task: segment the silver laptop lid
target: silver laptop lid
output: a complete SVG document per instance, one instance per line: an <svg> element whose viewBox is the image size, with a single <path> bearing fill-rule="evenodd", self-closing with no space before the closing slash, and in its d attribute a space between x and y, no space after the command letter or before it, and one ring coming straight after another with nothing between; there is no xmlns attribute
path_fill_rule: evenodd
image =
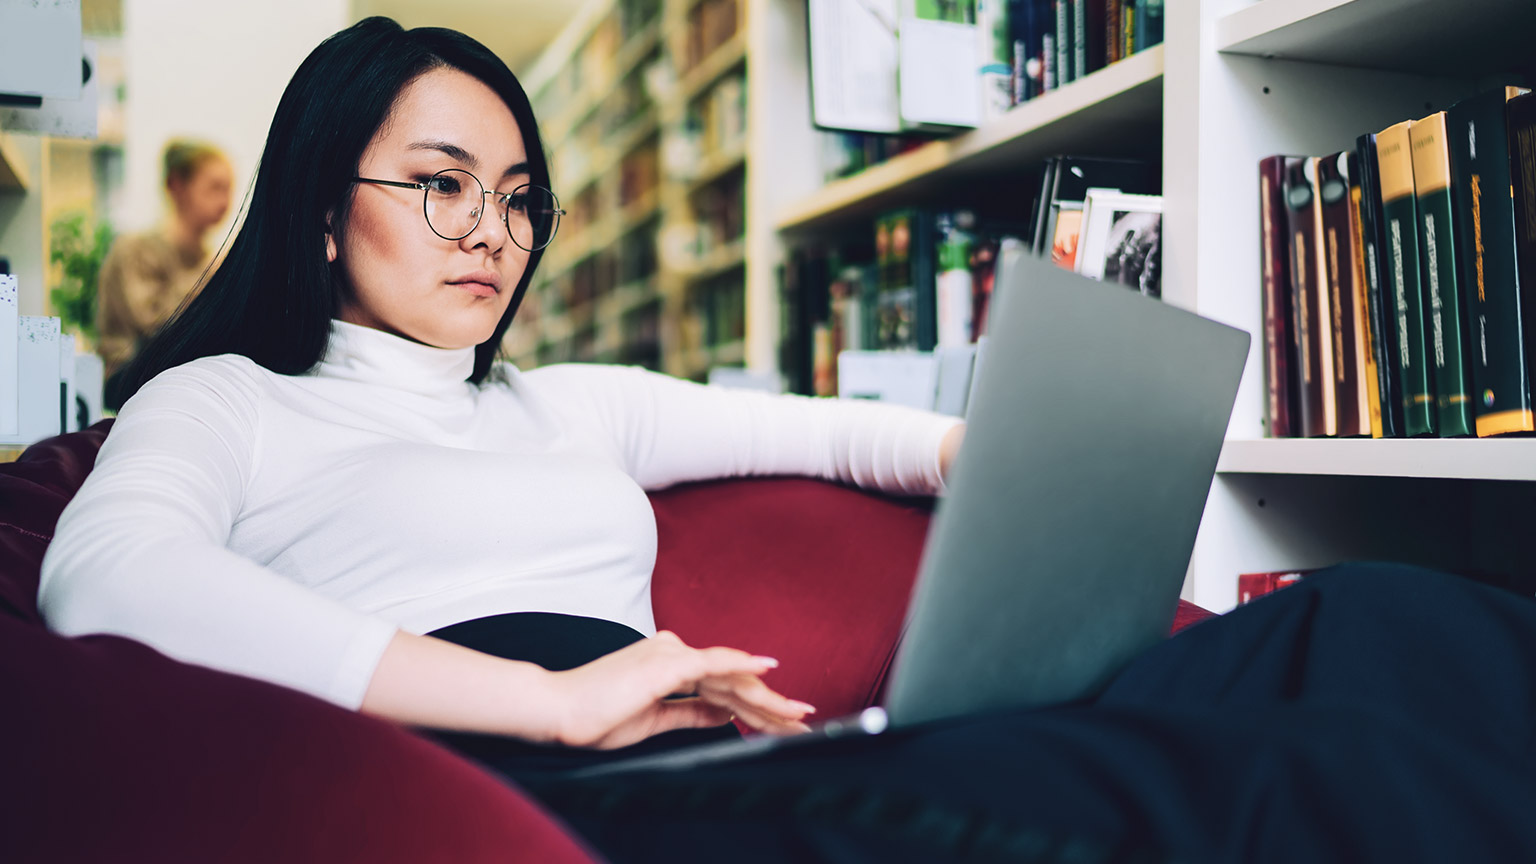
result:
<svg viewBox="0 0 1536 864"><path fill-rule="evenodd" d="M1117 286L1085 279L1028 255L1008 254L999 263L990 336L970 401L966 438L932 522L886 705L893 725L1060 703L1092 696L1136 654L1168 635L1248 350L1248 334Z"/></svg>

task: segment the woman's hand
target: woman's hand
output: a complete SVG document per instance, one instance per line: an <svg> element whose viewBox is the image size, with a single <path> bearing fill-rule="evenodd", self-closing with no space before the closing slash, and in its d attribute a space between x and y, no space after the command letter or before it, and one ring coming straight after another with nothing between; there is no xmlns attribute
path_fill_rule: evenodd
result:
<svg viewBox="0 0 1536 864"><path fill-rule="evenodd" d="M773 734L794 734L809 730L801 720L815 710L812 706L789 699L769 689L759 677L778 664L774 660L727 648L694 649L684 644L674 633L664 631L578 668L550 674L549 686L560 712L554 737L559 744L606 749L627 746L667 730L724 725L734 717L755 731ZM698 695L675 699L666 697L680 693Z"/></svg>
<svg viewBox="0 0 1536 864"><path fill-rule="evenodd" d="M941 477L947 482L951 472L951 468L961 446L966 430L966 423L961 423L948 430L941 441L939 457L939 465Z"/></svg>

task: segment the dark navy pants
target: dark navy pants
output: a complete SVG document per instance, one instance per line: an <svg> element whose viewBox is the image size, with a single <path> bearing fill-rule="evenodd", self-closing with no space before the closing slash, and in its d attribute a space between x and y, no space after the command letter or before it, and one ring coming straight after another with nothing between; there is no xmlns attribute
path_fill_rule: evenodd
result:
<svg viewBox="0 0 1536 864"><path fill-rule="evenodd" d="M1536 861L1536 600L1452 576L1399 565L1339 566L1226 615L1197 624L1139 656L1090 704L974 719L853 741L824 742L746 763L578 782L516 760L481 759L545 802L612 861L1075 861L1283 862Z"/></svg>

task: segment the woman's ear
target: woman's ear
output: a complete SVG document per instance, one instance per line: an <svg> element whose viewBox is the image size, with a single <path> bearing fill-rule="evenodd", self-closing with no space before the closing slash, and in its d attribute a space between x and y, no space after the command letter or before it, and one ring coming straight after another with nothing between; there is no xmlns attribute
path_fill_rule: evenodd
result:
<svg viewBox="0 0 1536 864"><path fill-rule="evenodd" d="M335 263L338 256L338 250L334 234L331 226L332 224L331 213L328 212L326 216L326 226L325 230L327 263Z"/></svg>

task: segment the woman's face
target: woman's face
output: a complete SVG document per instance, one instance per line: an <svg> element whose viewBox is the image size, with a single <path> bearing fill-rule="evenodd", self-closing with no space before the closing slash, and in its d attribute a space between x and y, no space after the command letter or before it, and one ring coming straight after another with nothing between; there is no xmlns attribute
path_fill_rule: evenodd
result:
<svg viewBox="0 0 1536 864"><path fill-rule="evenodd" d="M513 243L490 197L486 196L483 216L472 232L459 240L447 240L433 231L424 217L422 191L367 183L355 184L345 231L327 241L330 260L338 263L345 277L338 318L440 348L465 348L487 341L506 310L531 255ZM517 122L503 100L483 82L457 69L437 68L422 75L403 90L391 114L365 149L357 172L360 178L423 183L439 170L454 168L472 173L487 190L506 192L531 181L525 146Z"/></svg>

